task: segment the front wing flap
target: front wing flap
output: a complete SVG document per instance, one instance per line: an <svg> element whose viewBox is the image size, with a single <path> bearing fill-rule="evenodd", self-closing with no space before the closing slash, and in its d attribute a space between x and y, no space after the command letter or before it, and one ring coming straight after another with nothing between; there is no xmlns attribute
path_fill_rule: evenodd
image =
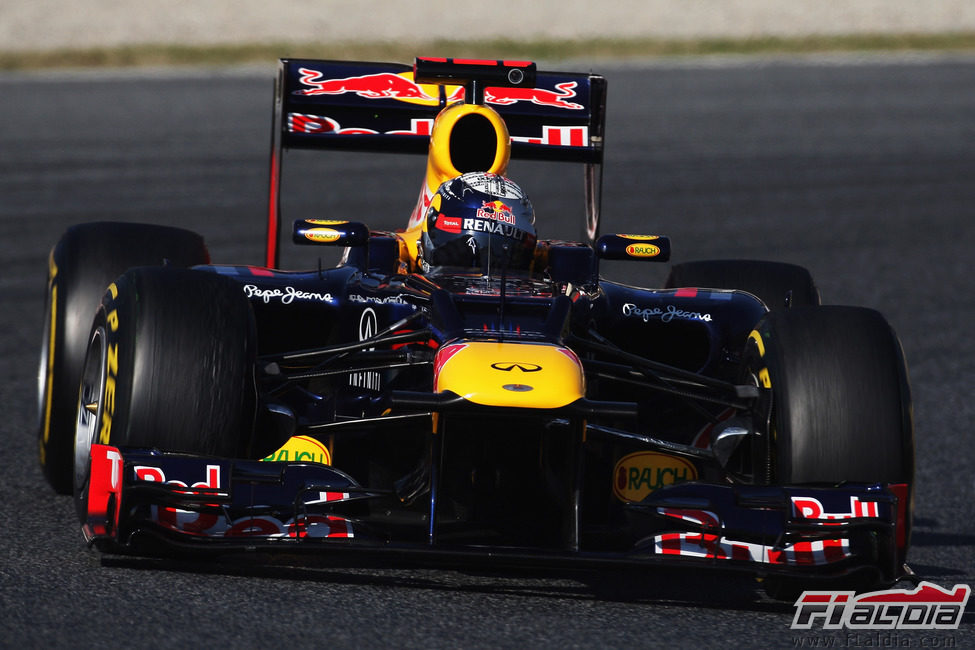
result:
<svg viewBox="0 0 975 650"><path fill-rule="evenodd" d="M685 483L658 490L639 503L630 504L629 508L650 517L662 517L671 522L672 529L654 533L643 539L639 546L656 557L672 558L684 562L750 565L767 574L840 575L868 566L879 571L885 580L891 581L899 577L907 545L907 485L845 484L836 487L780 486L722 486L699 483Z"/></svg>
<svg viewBox="0 0 975 650"><path fill-rule="evenodd" d="M796 575L808 577L841 577L868 569L889 583L899 578L906 541L906 486L850 484L835 487L737 486L693 482L659 488L643 501L625 505L634 528L651 531L626 550L533 549L529 541L521 548L446 545L438 543L432 533L426 542L405 542L369 528L355 518L355 505L369 499L392 498L390 494L360 486L351 477L334 468L320 464L234 460L92 445L86 521L82 525L87 540L104 551L139 552L135 541L145 534L178 549L320 549L323 553L347 551L385 552L395 549L403 558L480 561L535 566L671 565L744 571L759 575Z"/></svg>
<svg viewBox="0 0 975 650"><path fill-rule="evenodd" d="M364 490L349 476L336 469L316 463L291 463L220 459L180 454L92 445L86 519L82 531L89 542L121 550L128 546L134 533L150 531L177 540L203 546L265 543L272 546L282 541L306 538L353 539L357 533L350 518L333 512L337 506L380 496L377 492Z"/></svg>

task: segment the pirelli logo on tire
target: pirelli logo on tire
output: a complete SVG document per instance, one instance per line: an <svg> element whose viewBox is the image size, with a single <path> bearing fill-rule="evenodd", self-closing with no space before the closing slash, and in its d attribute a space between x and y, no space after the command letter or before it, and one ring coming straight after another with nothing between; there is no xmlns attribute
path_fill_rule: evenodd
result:
<svg viewBox="0 0 975 650"><path fill-rule="evenodd" d="M52 250L49 256L49 267L50 315L47 323L48 331L48 338L43 349L41 370L44 374L44 386L42 392L42 424L40 450L40 462L42 466L47 464L47 446L50 439L53 402L53 393L54 373L56 357L61 351L56 349L58 305L58 268Z"/></svg>
<svg viewBox="0 0 975 650"><path fill-rule="evenodd" d="M98 439L100 444L108 445L111 438L112 421L115 411L115 405L116 385L118 373L118 341L112 341L112 336L106 336L105 355L105 375L104 388L102 397L101 422ZM113 333L118 332L119 322L117 309L113 308L106 314L106 327ZM108 290L114 301L118 296L118 289L115 283L111 283Z"/></svg>
<svg viewBox="0 0 975 650"><path fill-rule="evenodd" d="M750 333L749 338L755 345L759 355L759 357L764 359L766 352L764 342L758 331L754 330ZM771 388L771 382L768 369L765 365L758 371L757 378L762 388Z"/></svg>

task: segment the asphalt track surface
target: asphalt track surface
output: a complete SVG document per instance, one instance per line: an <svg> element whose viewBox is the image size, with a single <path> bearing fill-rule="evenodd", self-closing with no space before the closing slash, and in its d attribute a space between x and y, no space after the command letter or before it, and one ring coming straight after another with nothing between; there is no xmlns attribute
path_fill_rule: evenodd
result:
<svg viewBox="0 0 975 650"><path fill-rule="evenodd" d="M245 562L207 564L109 560L84 547L69 498L57 497L46 487L35 460L36 380L47 251L67 226L92 219L173 223L203 233L217 262L260 263L271 86L270 72L0 76L0 403L3 409L0 462L0 646L169 646L421 647L792 647L832 639L837 647L876 644L885 638L790 631L793 606L769 600L749 582L652 576L611 579L411 568L304 567L287 561L256 568ZM975 59L913 61L777 61L602 67L610 84L603 232L653 232L672 236L675 261L720 257L754 257L801 263L813 271L826 303L866 305L881 310L899 333L910 365L915 409L917 458L916 526L909 562L918 574L945 587L975 583L975 335ZM402 226L418 191L423 159L295 155L286 160L285 216L355 217L378 229ZM573 236L581 219L575 169L550 173L514 166L511 171L535 200L542 236ZM966 646L975 639L975 614L971 603L958 632L882 633L900 644ZM616 277L650 286L663 280L664 267L620 264L608 270Z"/></svg>

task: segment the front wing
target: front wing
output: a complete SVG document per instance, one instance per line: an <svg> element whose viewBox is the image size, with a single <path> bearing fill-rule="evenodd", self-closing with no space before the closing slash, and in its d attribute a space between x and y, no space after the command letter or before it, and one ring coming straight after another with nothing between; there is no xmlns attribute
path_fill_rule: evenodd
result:
<svg viewBox="0 0 975 650"><path fill-rule="evenodd" d="M438 542L432 516L424 539L403 542L356 519L355 512L364 500L395 497L357 484L351 477L332 467L315 463L231 460L137 449L126 449L94 444L92 451L84 534L89 543L107 552L141 553L151 549L230 551L248 549L273 549L368 556L395 550L400 558L534 566L676 565L808 578L839 578L864 574L874 581L892 582L901 577L907 531L907 485L845 484L837 487L737 486L691 482L659 488L643 501L627 505L633 520L646 524L652 532L622 552L532 548L529 539L523 547L465 546Z"/></svg>

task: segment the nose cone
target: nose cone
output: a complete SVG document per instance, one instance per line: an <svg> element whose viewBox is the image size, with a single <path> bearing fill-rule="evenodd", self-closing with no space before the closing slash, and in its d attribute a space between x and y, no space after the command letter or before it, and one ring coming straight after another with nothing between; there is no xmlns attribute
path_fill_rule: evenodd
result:
<svg viewBox="0 0 975 650"><path fill-rule="evenodd" d="M581 362L571 350L556 345L527 343L473 341L445 346L439 351L435 360L434 391L439 392L450 391L473 403L490 406L548 409L563 407L583 397L585 393L585 382Z"/></svg>

